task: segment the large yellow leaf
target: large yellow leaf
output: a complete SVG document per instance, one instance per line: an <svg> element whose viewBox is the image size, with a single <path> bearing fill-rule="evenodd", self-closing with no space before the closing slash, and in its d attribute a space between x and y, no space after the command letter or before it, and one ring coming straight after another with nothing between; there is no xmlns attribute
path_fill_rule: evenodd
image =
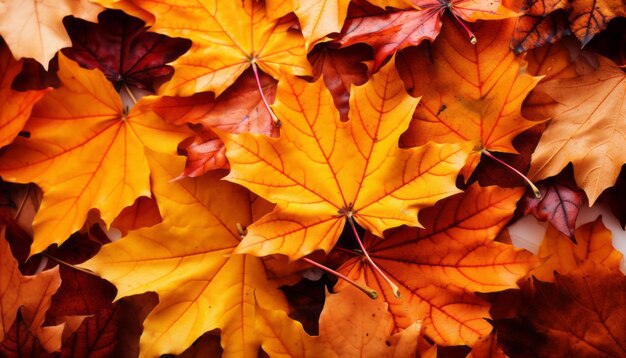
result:
<svg viewBox="0 0 626 358"><path fill-rule="evenodd" d="M32 107L43 95L45 91L37 91L33 90L22 92L16 91L11 89L12 82L22 68L22 61L15 61L10 52L2 40L0 38L0 147L10 144L22 129L31 113Z"/></svg>
<svg viewBox="0 0 626 358"><path fill-rule="evenodd" d="M352 88L348 122L341 122L329 91L324 87L321 79L312 84L296 78L287 78L279 83L274 109L282 124L280 138L251 134L221 134L232 170L226 179L243 185L270 201L278 204L276 209L251 225L238 251L257 255L284 254L295 260L316 250L329 251L334 245L348 217L354 218L361 226L380 236L385 229L405 224L416 227L418 209L458 192L454 181L474 143L432 144L407 150L398 148L398 137L406 128L418 99L408 96L391 62L364 85Z"/></svg>
<svg viewBox="0 0 626 358"><path fill-rule="evenodd" d="M515 24L515 20L489 21L473 26L479 42L475 45L470 44L461 28L445 19L441 35L431 49L423 48L410 49L404 56L398 58L398 68L410 91L413 95L422 97L407 133L402 136L401 143L407 146L419 146L430 140L442 143L451 143L468 140L478 141L477 151L468 159L468 175L480 161L480 150L516 153L511 143L514 136L538 123L524 119L520 111L522 102L539 81L539 77L533 77L526 72L525 61L511 53L509 45Z"/></svg>
<svg viewBox="0 0 626 358"><path fill-rule="evenodd" d="M531 254L508 245L494 242L494 238L513 215L517 201L524 192L520 189L503 189L496 187L483 188L473 184L466 192L447 199L422 212L421 219L426 229L404 227L392 231L384 241L369 235L365 236L365 244L372 259L393 282L399 286L401 297L396 298L390 287L380 280L380 276L360 255L343 264L339 271L351 278L361 281L379 293L388 304L394 319L395 330L399 330L409 326L418 319L423 320L425 333L438 344L449 345L471 345L481 337L490 333L492 326L483 318L489 318L489 304L476 296L472 292L493 292L517 287L516 282L530 270L534 262ZM337 284L339 290L347 285L341 281Z"/></svg>
<svg viewBox="0 0 626 358"><path fill-rule="evenodd" d="M243 188L218 179L225 174L219 171L210 173L198 178L189 178L171 182L184 168L184 158L149 152L150 167L152 171L153 191L164 219L163 223L149 228L133 231L126 237L112 244L104 246L98 255L83 265L115 284L118 290L118 298L154 290L159 296L159 303L146 319L140 343L142 356L154 356L165 353L180 353L205 332L221 328L224 356L243 357L256 357L261 341L255 330L255 300L268 309L287 310L286 301L278 289L278 282L269 280L263 261L253 256L232 254L240 239L238 225L245 227L255 219L256 206L264 206L263 202Z"/></svg>
<svg viewBox="0 0 626 358"><path fill-rule="evenodd" d="M44 197L33 224L35 233L31 253L40 252L53 243L59 244L82 226L90 209L98 209L103 220L109 224L125 206L130 206L138 196L150 196L149 169L144 153L144 146L160 151L175 153L177 144L187 135L186 129L175 127L164 122L149 110L150 98L143 99L126 115L119 96L102 73L97 70L82 69L74 62L61 55L59 59L59 76L63 85L59 89L49 92L35 106L30 119L23 130L30 133L29 138L19 137L7 149L0 158L0 174L4 180L23 183L34 182L44 191Z"/></svg>
<svg viewBox="0 0 626 358"><path fill-rule="evenodd" d="M47 69L49 61L60 48L72 46L62 22L63 17L71 15L91 21L96 21L97 14L103 9L100 5L93 4L88 0L5 0L0 3L0 34L6 42L14 56L18 59L25 57L35 59Z"/></svg>
<svg viewBox="0 0 626 358"><path fill-rule="evenodd" d="M230 1L208 0L204 1L196 0L185 1L177 0L135 0L134 2L154 14L156 18L153 30L174 37L183 37L191 39L193 43L191 50L172 63L176 71L171 81L159 89L163 94L186 96L203 91L213 91L220 95L247 68L254 62L265 72L277 79L282 78L281 71L295 75L310 75L310 66L307 61L303 38L297 31L288 31L293 22L285 19L270 20L267 16L264 3L256 0Z"/></svg>

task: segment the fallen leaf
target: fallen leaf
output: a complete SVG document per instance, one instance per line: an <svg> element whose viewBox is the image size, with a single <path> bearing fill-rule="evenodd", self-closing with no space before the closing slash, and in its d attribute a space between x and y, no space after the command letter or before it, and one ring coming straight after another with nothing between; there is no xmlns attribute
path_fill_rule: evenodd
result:
<svg viewBox="0 0 626 358"><path fill-rule="evenodd" d="M590 205L593 205L598 197L605 189L614 185L622 165L626 160L626 153L622 150L626 145L626 75L621 69L608 59L598 56L599 67L595 72L568 79L555 79L541 83L536 89L538 93L554 100L557 104L546 109L552 118L533 154L529 177L535 179L542 179L558 174L569 162L573 163L576 182L586 193Z"/></svg>
<svg viewBox="0 0 626 358"><path fill-rule="evenodd" d="M622 227L622 229L626 229L626 208L624 208L625 202L620 199L626 197L626 171L622 165L622 169L618 178L615 185L607 190L602 194L601 200L607 203L611 209L613 213L619 221Z"/></svg>
<svg viewBox="0 0 626 358"><path fill-rule="evenodd" d="M186 146L187 162L185 169L181 176L195 177L212 170L229 167L225 154L226 151L222 141L213 133L212 128L233 133L243 133L247 132L278 136L278 129L264 104L257 85L254 74L249 69L231 86L217 98L211 93L206 92L195 94L189 97L162 97L153 103L152 108L161 118L177 126L186 123L199 124L200 128L196 130L197 134L190 145ZM276 81L269 76L260 73L259 79L262 90L266 98L270 103L274 101L276 86Z"/></svg>
<svg viewBox="0 0 626 358"><path fill-rule="evenodd" d="M104 222L110 223L122 209L132 204L138 196L150 196L149 169L144 152L145 147L166 152L175 152L178 142L188 135L187 129L169 125L148 110L151 98L144 98L126 115L120 97L100 71L82 69L74 62L60 55L59 76L64 84L61 88L51 91L34 107L32 115L24 130L30 133L28 138L20 137L4 152L0 162L0 174L7 181L26 183L34 182L44 191L44 197L33 224L35 233L31 254L39 252L54 243L59 244L82 226L90 209L97 207Z"/></svg>
<svg viewBox="0 0 626 358"><path fill-rule="evenodd" d="M173 68L165 64L173 61L187 51L192 44L188 39L172 38L152 32L148 32L143 21L125 14L120 11L108 10L98 14L98 23L93 23L70 16L63 21L72 42L72 47L63 49L63 54L88 69L99 68L118 91L125 85L155 91L154 82L168 79L174 72Z"/></svg>
<svg viewBox="0 0 626 358"><path fill-rule="evenodd" d="M493 332L487 336L482 338L472 347L472 351L465 358L504 358L508 357L502 350L498 344L497 333Z"/></svg>
<svg viewBox="0 0 626 358"><path fill-rule="evenodd" d="M612 233L603 225L601 217L592 222L588 223L577 228L575 233L576 243L572 243L569 237L561 233L552 226L549 225L537 256L544 263L532 271L532 275L543 281L554 282L554 272L565 275L580 267L589 267L589 265L600 265L612 271L619 271L623 255L612 246Z"/></svg>
<svg viewBox="0 0 626 358"><path fill-rule="evenodd" d="M90 0L91 2L100 4L106 8L112 9L116 9L121 10L130 15L138 18L144 21L148 25L154 24L154 16L149 12L143 8L134 0Z"/></svg>
<svg viewBox="0 0 626 358"><path fill-rule="evenodd" d="M509 48L509 41L515 25L514 19L480 23L475 26L475 34L483 40L474 46L463 41L464 35L461 30L449 23L445 26L442 34L429 53L425 47L406 50L405 55L398 58L398 68L410 93L415 96L423 95L408 130L401 138L401 145L408 147L419 146L431 140L441 143L452 143L469 140L479 141L463 172L467 179L480 159L480 150L484 148L490 151L516 153L511 141L515 136L538 123L524 119L520 109L523 101L540 79L527 73L524 60L513 55Z"/></svg>
<svg viewBox="0 0 626 358"><path fill-rule="evenodd" d="M620 1L604 0L526 0L523 5L522 28L520 32L527 32L526 17L547 17L559 10L566 11L571 30L584 46L599 32L605 29L609 21L615 17L626 16L626 4ZM540 45L549 41L549 37L553 35L553 31L538 31L539 41L534 41L535 45ZM544 30L550 30L548 27Z"/></svg>
<svg viewBox="0 0 626 358"><path fill-rule="evenodd" d="M159 211L159 209L155 199L143 196L136 199L132 206L124 208L111 224L110 226L119 230L124 237L128 231L135 230L140 228L153 226L163 221Z"/></svg>
<svg viewBox="0 0 626 358"><path fill-rule="evenodd" d="M125 238L103 247L97 255L82 266L94 271L117 286L118 298L154 290L159 296L159 303L146 319L140 342L142 356L149 356L182 352L204 333L214 329L221 329L224 354L255 357L261 343L254 329L255 300L272 309L287 310L287 304L275 281L269 280L263 261L252 256L232 254L241 237L237 225L246 226L262 213L253 213L261 200L251 201L252 196L246 189L218 179L225 173L216 171L197 178L186 178L173 182L169 181L183 169L184 158L150 152L149 157L152 171L153 191L165 221L155 226L130 232Z"/></svg>
<svg viewBox="0 0 626 358"><path fill-rule="evenodd" d="M26 325L30 333L37 338L47 352L57 351L61 346L61 336L63 329L63 325L47 327L42 327L46 313L50 305L52 296L57 290L61 283L58 267L37 274L33 276L24 276L19 272L17 263L11 253L9 246L4 237L4 228L0 234L0 274L0 342L5 340L20 308ZM24 335L20 322L16 328L18 337Z"/></svg>
<svg viewBox="0 0 626 358"><path fill-rule="evenodd" d="M340 32L346 17L350 0L324 0L318 1L294 0L294 12L298 18L302 33L305 39L305 46L308 52L311 48L328 34Z"/></svg>
<svg viewBox="0 0 626 358"><path fill-rule="evenodd" d="M400 298L396 298L390 287L381 281L379 274L359 256L348 261L340 268L339 272L376 290L382 299L389 303L389 309L394 318L394 329L397 331L409 326L418 319L422 320L426 335L439 345L471 345L492 331L492 326L484 319L489 317L489 304L476 296L473 292L493 292L517 287L516 282L532 268L535 262L530 253L492 241L512 216L517 202L523 191L519 189L504 189L496 187L482 188L473 184L465 192L440 202L422 212L420 218L426 229L403 227L390 231L384 241L369 235L365 236L364 243L372 259L391 280L399 286ZM347 283L340 281L337 285L338 290L345 288Z"/></svg>
<svg viewBox="0 0 626 358"><path fill-rule="evenodd" d="M333 101L340 114L341 121L348 121L350 89L352 85L362 85L368 80L368 67L362 62L372 56L361 47L354 46L349 49L345 49L333 50L327 47L316 47L309 55L309 60L313 67L314 81L322 77L325 84L333 96Z"/></svg>
<svg viewBox="0 0 626 358"><path fill-rule="evenodd" d="M557 275L554 283L535 282L536 293L528 305L527 317L536 329L547 335L548 341L538 349L541 356L608 357L620 357L626 355L626 331L623 323L626 316L626 279L622 273L598 267L586 270L577 270L568 275Z"/></svg>
<svg viewBox="0 0 626 358"><path fill-rule="evenodd" d="M537 186L541 194L541 198L537 198L531 193L527 193L520 202L520 208L524 215L531 214L541 221L545 222L549 222L558 230L573 240L576 220L584 200L584 192L577 187L573 179L571 171L564 171L557 176L538 182Z"/></svg>
<svg viewBox="0 0 626 358"><path fill-rule="evenodd" d="M330 251L338 238L347 218L352 218L366 229L381 236L383 230L404 224L418 226L417 210L459 191L454 184L457 172L463 165L472 143L430 144L417 148L398 149L397 139L406 127L418 100L407 95L392 63L386 66L365 85L351 88L349 122L341 122L329 91L323 87L322 81L311 83L288 77L279 83L274 110L282 124L280 138L245 133L237 135L220 132L220 136L225 143L231 171L225 179L245 186L262 197L278 204L275 210L251 225L236 252L257 255L284 254L295 260L317 250Z"/></svg>
<svg viewBox="0 0 626 358"><path fill-rule="evenodd" d="M22 92L11 89L14 78L18 75L22 68L23 61L15 61L4 41L0 38L0 142L0 147L10 144L23 128L31 112L33 105L44 95L44 91L28 91Z"/></svg>
<svg viewBox="0 0 626 358"><path fill-rule="evenodd" d="M415 354L421 331L420 324L416 322L401 333L393 334L392 318L387 309L387 303L377 300L373 300L354 287L349 287L339 293L327 295L326 301L320 317L320 336L310 336L305 333L300 323L292 320L283 311L258 308L257 330L264 334L263 350L271 356L334 357L407 357Z"/></svg>
<svg viewBox="0 0 626 358"><path fill-rule="evenodd" d="M297 32L288 30L293 22L286 18L271 21L267 16L263 2L252 0L237 1L197 0L181 3L175 0L136 0L135 3L154 14L156 19L152 30L174 37L183 37L191 39L193 43L191 50L173 63L175 73L172 79L158 90L163 94L170 95L189 96L197 92L212 91L219 95L239 77L251 64L256 64L261 70L277 79L282 78L282 71L294 75L310 75L310 66L307 61L303 37Z"/></svg>
<svg viewBox="0 0 626 358"><path fill-rule="evenodd" d="M343 47L358 43L366 43L374 48L375 56L374 69L378 69L389 56L402 49L417 45L425 39L434 41L441 31L443 14L447 10L459 21L466 21L473 22L479 19L494 19L511 17L514 13L504 12L499 14L500 0L413 0L400 11L387 12L361 5L354 5L355 9L348 15L338 41ZM466 42L469 46L471 36L467 31L459 44ZM445 26L459 27L458 24L449 24ZM479 42L485 41L481 38Z"/></svg>
<svg viewBox="0 0 626 358"><path fill-rule="evenodd" d="M61 20L66 16L71 15L88 20L95 20L98 13L102 11L102 7L87 0L4 0L0 9L0 34L10 49L16 59L26 57L35 59L47 70L48 62L60 48L71 46L71 42L64 28Z"/></svg>
<svg viewBox="0 0 626 358"><path fill-rule="evenodd" d="M21 312L19 312L16 317L11 327L2 331L4 339L0 339L0 355L7 358L20 357L44 357L49 355L48 353L36 336L30 331L29 327L22 316Z"/></svg>
<svg viewBox="0 0 626 358"><path fill-rule="evenodd" d="M546 15L539 15L525 14L519 18L511 42L511 46L516 55L519 55L530 50L537 48L544 45L553 43L571 34L567 14L561 11L556 11Z"/></svg>

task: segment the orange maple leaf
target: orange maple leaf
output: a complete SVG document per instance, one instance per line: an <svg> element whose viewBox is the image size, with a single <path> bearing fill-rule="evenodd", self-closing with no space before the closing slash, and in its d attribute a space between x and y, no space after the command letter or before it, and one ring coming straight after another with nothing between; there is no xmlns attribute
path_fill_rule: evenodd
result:
<svg viewBox="0 0 626 358"><path fill-rule="evenodd" d="M606 57L597 56L598 67L596 71L568 78L555 77L537 85L535 96L544 98L543 112L552 118L542 136L533 154L529 176L534 179L541 179L556 175L569 163L573 164L576 182L585 192L591 206L605 189L614 185L622 166L626 161L626 120L626 73ZM578 70L577 61L568 64ZM538 111L541 107L536 104L532 111Z"/></svg>
<svg viewBox="0 0 626 358"><path fill-rule="evenodd" d="M476 35L482 40L474 46L464 41L465 34L451 23L445 26L439 39L430 51L425 48L410 49L398 59L399 70L411 94L422 97L409 128L401 139L401 146L419 146L430 140L442 143L451 143L467 140L479 141L479 146L471 156L463 173L466 180L480 160L480 150L485 149L491 151L517 153L512 144L512 140L516 135L538 123L525 119L521 113L522 102L539 81L540 77L534 77L527 73L525 61L511 53L509 43L515 24L514 20L482 22L474 27Z"/></svg>
<svg viewBox="0 0 626 358"><path fill-rule="evenodd" d="M424 210L420 218L427 229L403 227L391 231L385 240L379 240L370 235L366 235L365 244L372 259L380 268L400 289L400 298L396 298L390 287L381 282L378 275L369 264L358 256L346 262L338 271L355 280L360 281L378 292L389 304L389 309L394 318L395 331L409 326L418 319L423 320L425 334L439 344L449 345L472 344L492 330L492 326L484 319L489 317L489 304L476 296L472 292L493 292L511 288L517 288L516 281L527 274L535 262L530 253L493 241L496 236L512 216L517 201L524 192L520 189L504 189L496 187L482 188L475 184L462 193L438 203L434 207ZM347 285L341 280L337 285L338 291Z"/></svg>
<svg viewBox="0 0 626 358"><path fill-rule="evenodd" d="M49 61L59 49L71 46L71 42L66 32L62 22L63 17L71 15L91 21L96 21L96 16L103 8L86 0L9 0L1 2L0 11L0 33L17 60L24 57L36 59L47 70Z"/></svg>
<svg viewBox="0 0 626 358"><path fill-rule="evenodd" d="M340 293L327 295L319 321L319 336L310 336L304 332L301 324L289 318L284 311L263 309L261 306L258 310L257 329L263 336L263 350L271 356L312 357L407 357L415 354L421 333L421 326L418 321L402 332L393 335L393 320L387 309L387 303L377 300L372 300L354 287L349 287Z"/></svg>
<svg viewBox="0 0 626 358"><path fill-rule="evenodd" d="M549 225L537 255L543 264L532 271L532 275L543 281L554 281L554 272L565 275L580 267L588 267L595 264L603 266L612 271L619 271L623 255L612 246L611 232L603 224L601 218L577 228L575 232L576 245L568 237L560 232L551 225Z"/></svg>
<svg viewBox="0 0 626 358"><path fill-rule="evenodd" d="M271 209L270 205L243 188L219 179L225 172L216 170L198 178L186 178L172 182L171 178L176 177L184 168L184 158L148 151L153 184L152 188L164 221L153 227L132 231L125 238L103 247L95 257L81 265L97 273L118 287L118 298L154 290L159 296L159 303L146 319L140 343L142 356L157 356L164 353L180 353L205 332L220 328L225 355L256 357L260 341L255 328L255 300L269 309L288 310L287 302L278 288L281 283L268 277L267 267L261 259L248 255L240 255L232 253L241 240L238 226L245 226Z"/></svg>
<svg viewBox="0 0 626 358"><path fill-rule="evenodd" d="M14 79L18 74L22 68L22 61L15 61L12 56L5 43L0 39L0 147L10 144L22 129L27 120L30 115L33 105L43 96L44 91L30 91L20 92L12 90L11 86Z"/></svg>
<svg viewBox="0 0 626 358"><path fill-rule="evenodd" d="M417 227L417 210L459 191L454 184L458 171L464 164L473 143L442 144L428 144L418 148L399 149L397 140L408 124L418 99L408 96L391 62L364 85L351 90L349 122L341 122L331 96L319 79L315 84L288 77L279 83L274 110L282 124L280 138L249 134L219 134L226 146L231 172L225 179L245 186L261 196L278 204L276 209L250 226L237 251L263 256L273 254L285 254L294 260L317 250L329 251L334 245L347 219L353 219L366 229L380 236L385 229L405 224Z"/></svg>
<svg viewBox="0 0 626 358"><path fill-rule="evenodd" d="M287 19L271 20L267 17L264 3L254 0L232 1L220 1L216 0L202 1L197 0L182 2L174 0L134 0L136 4L153 13L156 18L152 30L174 37L183 37L191 39L193 43L191 50L171 64L176 70L172 80L159 89L162 94L188 96L201 91L213 91L218 95L231 85L244 70L250 66L258 66L266 73L277 79L282 78L281 71L294 75L310 75L310 66L307 60L302 35L295 31L288 31L293 21Z"/></svg>
<svg viewBox="0 0 626 358"><path fill-rule="evenodd" d="M4 180L23 183L34 182L44 191L44 197L33 224L35 233L31 254L42 251L52 243L60 244L82 226L90 209L98 209L104 222L110 223L124 207L131 205L138 196L150 196L149 168L144 153L145 146L159 151L175 153L177 144L188 135L187 129L167 124L150 111L151 98L144 98L126 115L119 95L100 71L83 69L76 63L60 55L59 60L59 76L63 85L58 89L49 92L37 103L24 129L29 134L29 138L19 137L9 146L0 158L0 173Z"/></svg>
<svg viewBox="0 0 626 358"><path fill-rule="evenodd" d="M0 343L3 341L7 332L15 320L20 306L25 321L31 333L37 337L47 352L58 351L61 346L61 336L64 328L63 324L56 326L42 327L48 309L51 303L51 299L61 284L61 280L58 267L41 272L33 276L23 276L19 271L17 262L11 253L11 249L5 239L4 226L0 231L0 289Z"/></svg>

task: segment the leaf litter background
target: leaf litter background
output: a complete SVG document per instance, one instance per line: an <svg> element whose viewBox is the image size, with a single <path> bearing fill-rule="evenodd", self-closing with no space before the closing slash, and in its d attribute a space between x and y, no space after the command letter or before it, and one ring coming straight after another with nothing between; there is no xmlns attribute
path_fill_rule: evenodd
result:
<svg viewBox="0 0 626 358"><path fill-rule="evenodd" d="M178 2L173 0L23 1L6 1L0 9L0 146L0 219L0 356L7 356L279 356L625 356L626 282L623 263L626 187L624 148L626 144L626 21L626 4L611 1L377 0ZM318 262L379 293L375 301L346 282L311 265ZM537 199L523 180L498 159L529 175L542 195Z"/></svg>

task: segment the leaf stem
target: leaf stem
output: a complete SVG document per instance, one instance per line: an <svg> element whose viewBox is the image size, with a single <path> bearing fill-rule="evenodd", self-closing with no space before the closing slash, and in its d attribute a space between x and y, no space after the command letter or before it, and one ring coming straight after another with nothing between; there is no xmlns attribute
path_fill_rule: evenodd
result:
<svg viewBox="0 0 626 358"><path fill-rule="evenodd" d="M252 67L256 82L260 95L264 104L274 123L278 123L278 119L272 110L265 96L260 82L260 78L258 73L258 69L256 63L257 62L253 59L251 62L251 67Z"/></svg>
<svg viewBox="0 0 626 358"><path fill-rule="evenodd" d="M457 15L452 11L449 11L452 15L462 27L465 31L469 38L469 40L472 45L476 45L477 41L476 37L473 33Z"/></svg>
<svg viewBox="0 0 626 358"><path fill-rule="evenodd" d="M361 285L355 281L340 273L336 271L305 257L302 260L324 271L334 275L339 278L340 278L359 289L371 298L375 300L378 296L378 293L374 290L366 286Z"/></svg>
<svg viewBox="0 0 626 358"><path fill-rule="evenodd" d="M123 87L127 93L134 104L137 104L137 101L134 95L130 89L125 82L123 85Z"/></svg>
<svg viewBox="0 0 626 358"><path fill-rule="evenodd" d="M40 253L46 258L50 258L58 263L66 266L89 275L96 277L100 277L95 273L91 271L74 265L54 257L44 252Z"/></svg>
<svg viewBox="0 0 626 358"><path fill-rule="evenodd" d="M400 298L400 292L398 286L393 283L376 264L371 258L363 243L358 234L356 227L352 218L352 216L347 216L347 219L351 226L354 234L361 249L367 260L372 266L383 278L388 284L391 288L394 294L398 298Z"/></svg>
<svg viewBox="0 0 626 358"><path fill-rule="evenodd" d="M540 199L542 195L541 194L540 190L536 187L532 181L522 173L510 165L498 158L493 155L487 150L485 148L481 149L481 153L494 160L498 162L514 172L515 173L528 183L532 190L534 195L537 199Z"/></svg>
<svg viewBox="0 0 626 358"><path fill-rule="evenodd" d="M14 219L16 220L20 217L21 213L24 208L29 195L30 195L31 187L33 184L29 183L26 188L26 192L20 203L21 204L17 207Z"/></svg>

